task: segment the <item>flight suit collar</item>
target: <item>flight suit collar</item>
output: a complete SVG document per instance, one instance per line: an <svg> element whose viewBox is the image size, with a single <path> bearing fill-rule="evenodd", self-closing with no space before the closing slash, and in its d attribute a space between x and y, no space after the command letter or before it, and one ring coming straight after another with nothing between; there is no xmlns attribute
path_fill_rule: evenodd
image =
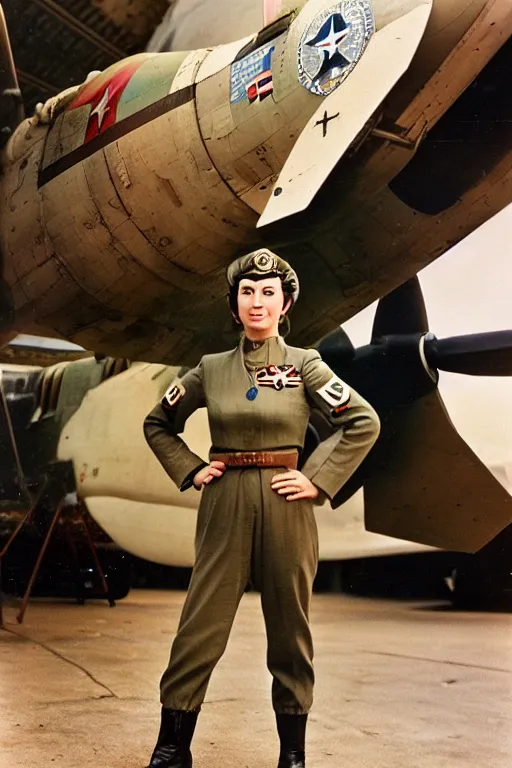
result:
<svg viewBox="0 0 512 768"><path fill-rule="evenodd" d="M270 364L281 365L286 361L286 345L282 337L278 336L270 337L260 342L253 342L246 337L243 333L240 340L239 348L240 358L244 366L254 370L258 368L266 367Z"/></svg>

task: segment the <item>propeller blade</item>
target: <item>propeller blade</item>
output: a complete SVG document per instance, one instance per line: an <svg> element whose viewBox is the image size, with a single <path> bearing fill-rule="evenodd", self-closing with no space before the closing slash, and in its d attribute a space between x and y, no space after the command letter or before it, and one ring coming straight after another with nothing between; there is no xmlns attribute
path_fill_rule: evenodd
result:
<svg viewBox="0 0 512 768"><path fill-rule="evenodd" d="M384 336L428 332L428 320L423 296L418 278L415 276L381 299L378 304L372 330L372 343Z"/></svg>
<svg viewBox="0 0 512 768"><path fill-rule="evenodd" d="M451 421L439 393L435 390L411 405L390 409L381 416L381 436L372 451L371 475L364 481L366 530L450 550L474 552L483 547L512 521L512 497L493 476L460 436Z"/></svg>
<svg viewBox="0 0 512 768"><path fill-rule="evenodd" d="M512 376L512 330L501 331L452 337L446 339L426 338L424 349L426 359L430 367L442 370L471 375L492 376Z"/></svg>
<svg viewBox="0 0 512 768"><path fill-rule="evenodd" d="M336 369L343 365L347 364L354 358L355 350L350 339L344 329L340 326L322 339L316 347L322 358L331 368Z"/></svg>

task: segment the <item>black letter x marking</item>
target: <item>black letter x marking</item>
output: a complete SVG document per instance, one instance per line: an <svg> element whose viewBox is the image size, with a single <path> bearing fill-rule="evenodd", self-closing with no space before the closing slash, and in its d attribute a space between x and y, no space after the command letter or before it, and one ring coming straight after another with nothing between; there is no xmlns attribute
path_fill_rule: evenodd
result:
<svg viewBox="0 0 512 768"><path fill-rule="evenodd" d="M334 119L338 117L340 113L339 112L332 116L328 117L327 112L325 109L323 119L321 120L316 121L315 126L318 125L322 125L323 129L323 137L325 137L327 132L327 125L329 121Z"/></svg>

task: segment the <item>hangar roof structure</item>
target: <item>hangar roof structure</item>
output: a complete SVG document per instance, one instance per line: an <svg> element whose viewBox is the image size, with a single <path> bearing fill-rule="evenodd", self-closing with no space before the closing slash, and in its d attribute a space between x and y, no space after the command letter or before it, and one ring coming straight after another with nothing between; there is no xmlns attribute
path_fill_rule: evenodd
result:
<svg viewBox="0 0 512 768"><path fill-rule="evenodd" d="M9 32L19 83L23 95L26 114L31 114L37 102L43 101L72 85L82 82L90 71L104 69L120 59L143 50L151 34L163 16L170 0L1 0Z"/></svg>

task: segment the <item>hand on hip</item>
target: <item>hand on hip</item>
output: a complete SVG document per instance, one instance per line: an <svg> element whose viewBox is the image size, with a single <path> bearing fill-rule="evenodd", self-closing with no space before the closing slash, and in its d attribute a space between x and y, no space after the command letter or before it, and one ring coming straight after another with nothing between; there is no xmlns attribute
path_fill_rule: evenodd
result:
<svg viewBox="0 0 512 768"><path fill-rule="evenodd" d="M297 470L292 470L276 475L272 478L271 484L271 488L280 495L286 496L286 500L290 501L302 499L314 499L318 497L319 493L319 489L303 474Z"/></svg>
<svg viewBox="0 0 512 768"><path fill-rule="evenodd" d="M198 488L208 484L215 479L222 476L227 466L223 462L217 461L212 461L209 465L200 470L194 477L193 481L194 485Z"/></svg>

